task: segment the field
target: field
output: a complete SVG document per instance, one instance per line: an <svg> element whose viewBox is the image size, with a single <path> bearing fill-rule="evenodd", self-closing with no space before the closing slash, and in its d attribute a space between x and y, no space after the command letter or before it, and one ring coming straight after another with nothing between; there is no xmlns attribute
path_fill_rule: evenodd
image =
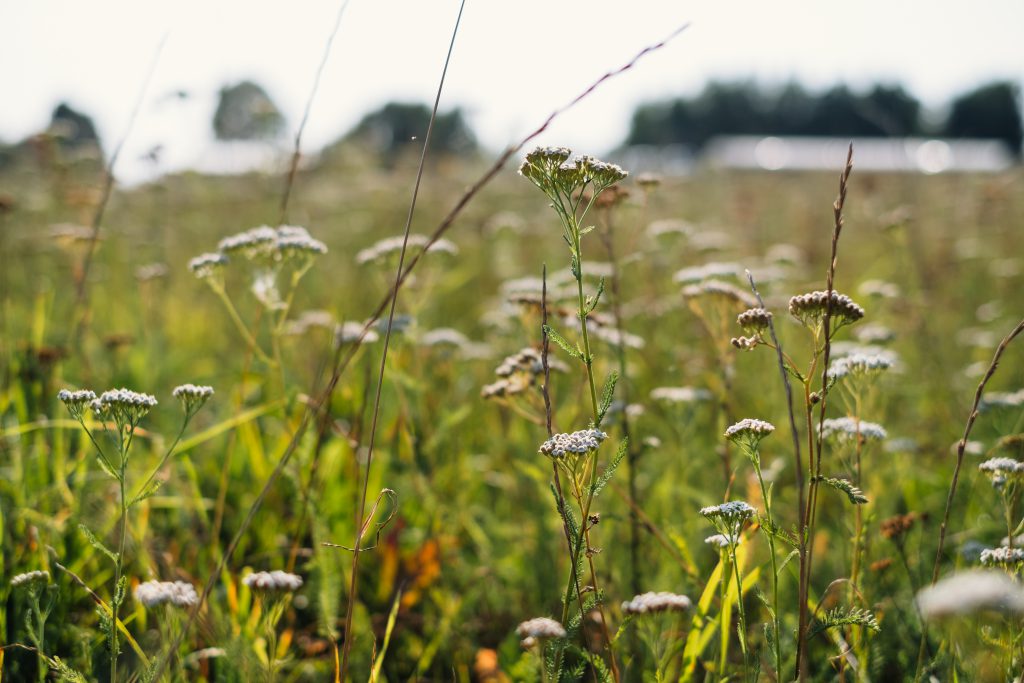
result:
<svg viewBox="0 0 1024 683"><path fill-rule="evenodd" d="M90 164L9 167L0 182L11 205L0 215L2 299L0 418L0 559L0 679L119 680L306 681L355 680L793 680L801 668L807 680L1011 680L1024 670L1019 561L1011 548L1021 520L1016 465L978 470L991 457L1021 457L1022 350L1011 343L989 384L963 456L939 567L942 579L980 567L981 551L1011 536L1004 563L915 602L932 577L960 437L996 346L1020 321L1022 175L870 175L851 172L838 242L833 288L856 302L799 308L806 325L790 314L790 297L827 289L842 157L831 174L751 174L705 169L683 178L632 175L604 190L584 221L563 224L546 196L508 164L421 259L398 294L377 419L374 408L388 310L358 350L353 339L389 293L399 255L379 242L402 235L417 162L411 156L386 169L354 150L328 157L298 173L286 220L315 237L296 248L225 246L230 262L190 272L189 261L253 226L278 225L283 176L179 176L112 193L93 252L89 229L104 177ZM487 164L436 158L425 174L411 232L429 236ZM555 335L550 344L550 426L556 434L600 427L607 435L578 454L538 453L548 436L542 363L542 308ZM110 399L98 413L57 392L122 388L156 397L151 410ZM149 580L188 582L206 599L197 607L185 588L182 608L138 589ZM743 269L751 270L773 325L761 314L745 332L735 317L756 305ZM246 577L275 569L299 575L301 588L263 584ZM794 430L771 333L789 358ZM214 387L213 396L180 401L171 391L187 383ZM768 421L775 432L748 422L730 442L724 432L745 417ZM580 290L569 264L573 238L579 248ZM826 360L843 371L821 392ZM584 341L577 311L594 304ZM622 374L609 401L601 395L611 373ZM711 507L726 501L747 501L754 511ZM350 357L329 395L330 370ZM355 534L364 495L365 533ZM676 593L637 602L649 590Z"/></svg>

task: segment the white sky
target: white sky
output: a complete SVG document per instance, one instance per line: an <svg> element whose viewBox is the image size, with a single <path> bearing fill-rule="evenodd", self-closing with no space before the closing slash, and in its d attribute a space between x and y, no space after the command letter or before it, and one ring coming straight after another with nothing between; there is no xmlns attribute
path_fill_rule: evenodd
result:
<svg viewBox="0 0 1024 683"><path fill-rule="evenodd" d="M684 22L692 26L669 46L610 83L550 129L541 142L564 144L598 154L623 140L633 106L639 101L696 93L709 78L755 78L771 84L794 78L815 89L843 81L857 87L879 80L901 83L928 105L938 106L955 94L995 77L1024 83L1024 2L1018 0L965 1L858 0L852 3L775 0L767 2L636 0L468 0L441 106L463 105L482 143L496 149L523 135L602 73L622 63ZM212 153L210 124L219 86L249 77L263 85L294 127L298 124L340 0L178 0L159 4L142 0L37 0L0 2L0 139L13 141L41 129L60 99L92 116L108 149L120 138L161 36L169 36L145 102L118 169L123 178L145 173L136 158L157 143L165 145L165 169L192 165ZM313 149L337 138L368 111L391 99L432 101L458 7L458 0L350 0L304 138L304 148ZM192 95L184 101L166 97L177 89Z"/></svg>

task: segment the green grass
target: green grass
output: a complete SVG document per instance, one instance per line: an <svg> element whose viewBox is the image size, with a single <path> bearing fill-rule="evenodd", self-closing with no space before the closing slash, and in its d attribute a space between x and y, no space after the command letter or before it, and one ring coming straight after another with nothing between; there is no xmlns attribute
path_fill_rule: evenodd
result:
<svg viewBox="0 0 1024 683"><path fill-rule="evenodd" d="M78 530L85 523L109 546L116 546L117 499L84 434L56 398L58 389L127 387L156 395L161 404L144 420L130 470L138 474L155 465L181 420L170 389L185 382L213 385L218 393L196 417L160 491L132 512L126 562L132 584L152 578L218 584L181 653L218 646L229 654L185 669L194 680L248 680L259 673L263 644L244 573L293 566L307 581L280 621L283 680L333 680L334 651L347 599L349 552L320 543L353 544L357 453L366 444L379 343L366 345L346 372L330 405L331 424L321 448L308 432L221 576L208 576L287 445L320 365L332 350L332 331L318 328L282 341L285 392L275 374L250 357L215 294L188 272L187 262L226 236L275 219L281 178L177 176L112 196L89 280L90 314L80 345L67 349L81 247L52 238L52 224L89 221L91 209L68 199L100 181L89 169L20 166L1 176L16 207L0 217L2 308L0 419L0 552L5 580L0 587L0 642L25 644L24 600L7 585L16 573L48 568L60 592L46 629L46 650L95 680L106 680L108 662L91 599L55 562L73 571L107 600L114 570ZM378 680L485 680L475 667L495 649L499 668L512 680L535 675L514 634L517 623L534 616L558 616L568 567L564 535L549 492L550 464L536 449L547 436L542 425L479 395L503 357L541 341L539 314L502 302L501 282L515 277L566 277L569 264L559 225L541 195L509 169L462 214L447 236L460 247L458 255L428 254L398 299L398 312L415 316L414 332L395 336L388 360L370 498L386 486L397 493L397 513L362 560L352 647L354 677L366 680L390 632ZM915 671L920 624L911 598L928 581L958 439L978 380L997 341L1018 322L1024 273L1019 232L1024 210L1019 171L1000 176L888 176L853 173L835 285L865 307L866 318L838 333L847 342L868 322L892 328L901 369L885 378L864 418L917 445L913 452L870 446L865 454L866 542L862 591L882 630L869 641L873 680L909 680ZM770 351L735 352L735 371L724 386L721 357L671 279L676 270L710 261L734 261L758 269L773 244L793 244L804 257L777 279L758 282L789 354L806 354L803 335L784 309L789 296L825 287L836 174L752 174L704 171L692 177L666 180L645 205L632 177L624 183L633 195L615 211L612 232L621 269L626 329L646 341L643 350L628 349L620 393L646 409L630 426L639 451L636 503L652 524L639 543L640 590L684 592L698 603L719 560L703 539L713 531L697 510L725 499L726 483L719 453L727 421L756 416L776 424L776 434L761 444L762 467L776 473L774 512L787 530L796 523L792 455L781 383ZM300 173L289 216L330 248L302 281L290 316L322 308L339 320L363 321L388 290L392 267L355 264L356 251L401 230L414 168L408 161L386 172L360 158ZM602 516L593 541L613 635L621 622L620 603L633 597L625 471L593 503ZM958 551L971 540L995 546L1006 533L998 496L976 469L981 457L969 454L953 512L944 574L971 564ZM843 495L823 488L811 599L849 571L852 513ZM429 233L479 170L471 164L446 160L426 176L412 232ZM572 371L552 374L556 432L585 428L591 416L585 374L563 354ZM998 676L1000 670L971 638L930 629L940 679L950 675L950 642L960 646L961 676ZM722 231L721 249L702 252L692 239L652 239L645 227L659 219L685 219L699 235ZM120 611L127 630L151 659L160 653L153 618L129 596ZM685 385L710 389L724 398L729 420L717 401L676 407L648 398L654 387ZM764 681L772 664L761 626L769 617L751 590L745 595L749 640L761 655ZM986 449L1020 428L1019 417L984 413L974 432ZM454 327L489 351L422 346L416 336L437 327ZM902 550L878 533L881 520L910 511L927 515L905 538ZM836 649L827 636L817 636L808 653L813 680L831 680ZM29 680L37 673L34 653L8 648L1 663L4 680ZM747 531L748 573L760 568L759 591L770 592L767 547L761 535ZM749 463L734 449L732 498L760 501ZM991 388L1014 390L1024 385L1021 350L1011 347ZM783 631L796 625L796 561L782 573ZM259 307L232 266L227 282L244 320L256 320ZM718 665L717 635L710 635L694 666L696 681ZM860 294L858 285L873 278L894 282L900 293L889 299ZM594 339L598 379L619 366L612 346ZM135 269L153 262L167 264L167 276L140 283ZM600 238L582 243L587 264L608 261ZM121 671L140 670L140 656L122 642ZM728 665L739 681L742 656L734 642ZM626 662L633 651L628 630L619 642ZM825 475L849 474L826 456ZM597 236L609 229L605 215L594 213ZM622 436L615 416L606 426L616 444ZM707 603L717 619L718 592L712 587ZM572 322L553 321L557 330L572 335ZM830 401L830 416L843 415L841 402ZM264 319L259 339L270 348Z"/></svg>

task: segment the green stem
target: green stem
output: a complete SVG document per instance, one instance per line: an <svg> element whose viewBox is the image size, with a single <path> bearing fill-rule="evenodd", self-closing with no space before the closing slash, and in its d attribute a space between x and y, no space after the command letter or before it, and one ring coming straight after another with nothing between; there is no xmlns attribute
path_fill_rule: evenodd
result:
<svg viewBox="0 0 1024 683"><path fill-rule="evenodd" d="M211 284L211 287L224 304L230 316L238 331L242 336L249 348L266 364L273 366L274 362L262 349L247 327L225 291L222 287Z"/></svg>
<svg viewBox="0 0 1024 683"><path fill-rule="evenodd" d="M727 561L726 551L723 548L720 552L720 565L721 567L720 578L720 659L718 675L720 680L726 680L725 672L727 667L729 632L728 623L731 610L727 609L727 589L728 577L726 565Z"/></svg>
<svg viewBox="0 0 1024 683"><path fill-rule="evenodd" d="M192 415L187 413L184 421L175 439L169 448L165 452L157 466L152 471L143 484L138 490L133 499L133 500L143 493L153 480L162 467L164 466L182 437L188 425Z"/></svg>
<svg viewBox="0 0 1024 683"><path fill-rule="evenodd" d="M776 671L776 676L781 678L782 670L780 619L779 614L778 572L775 541L774 535L775 523L771 511L770 499L764 482L759 460L759 453L754 460L755 473L758 479L765 507L766 517L772 528L764 530L769 547L772 567L773 613L774 643L774 652Z"/></svg>

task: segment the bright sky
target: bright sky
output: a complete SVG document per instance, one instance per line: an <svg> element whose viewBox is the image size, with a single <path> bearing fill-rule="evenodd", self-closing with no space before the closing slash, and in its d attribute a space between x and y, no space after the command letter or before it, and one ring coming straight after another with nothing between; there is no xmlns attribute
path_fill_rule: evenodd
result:
<svg viewBox="0 0 1024 683"><path fill-rule="evenodd" d="M639 101L696 93L709 78L754 78L774 84L794 77L814 89L842 81L857 87L879 80L902 83L927 104L937 107L954 95L990 79L1007 78L1024 85L1024 2L1013 0L961 1L860 0L852 3L775 0L768 2L637 0L467 0L441 107L464 106L481 141L496 150L536 127L544 117L599 76L688 21L692 26L669 46L613 81L555 124L541 141L599 153L616 145L625 136L632 108ZM248 77L262 84L285 114L292 132L298 124L341 0L178 0L159 4L143 1L7 0L0 9L0 139L13 141L43 128L54 106L63 99L93 117L108 150L121 135L162 36L168 36L139 117L117 170L123 179L146 173L138 157L156 144L165 145L165 169L200 164L212 154L210 125L218 88ZM458 0L349 0L303 140L309 150L336 139L368 111L392 99L432 101L458 9ZM167 97L179 89L191 94L185 101Z"/></svg>

